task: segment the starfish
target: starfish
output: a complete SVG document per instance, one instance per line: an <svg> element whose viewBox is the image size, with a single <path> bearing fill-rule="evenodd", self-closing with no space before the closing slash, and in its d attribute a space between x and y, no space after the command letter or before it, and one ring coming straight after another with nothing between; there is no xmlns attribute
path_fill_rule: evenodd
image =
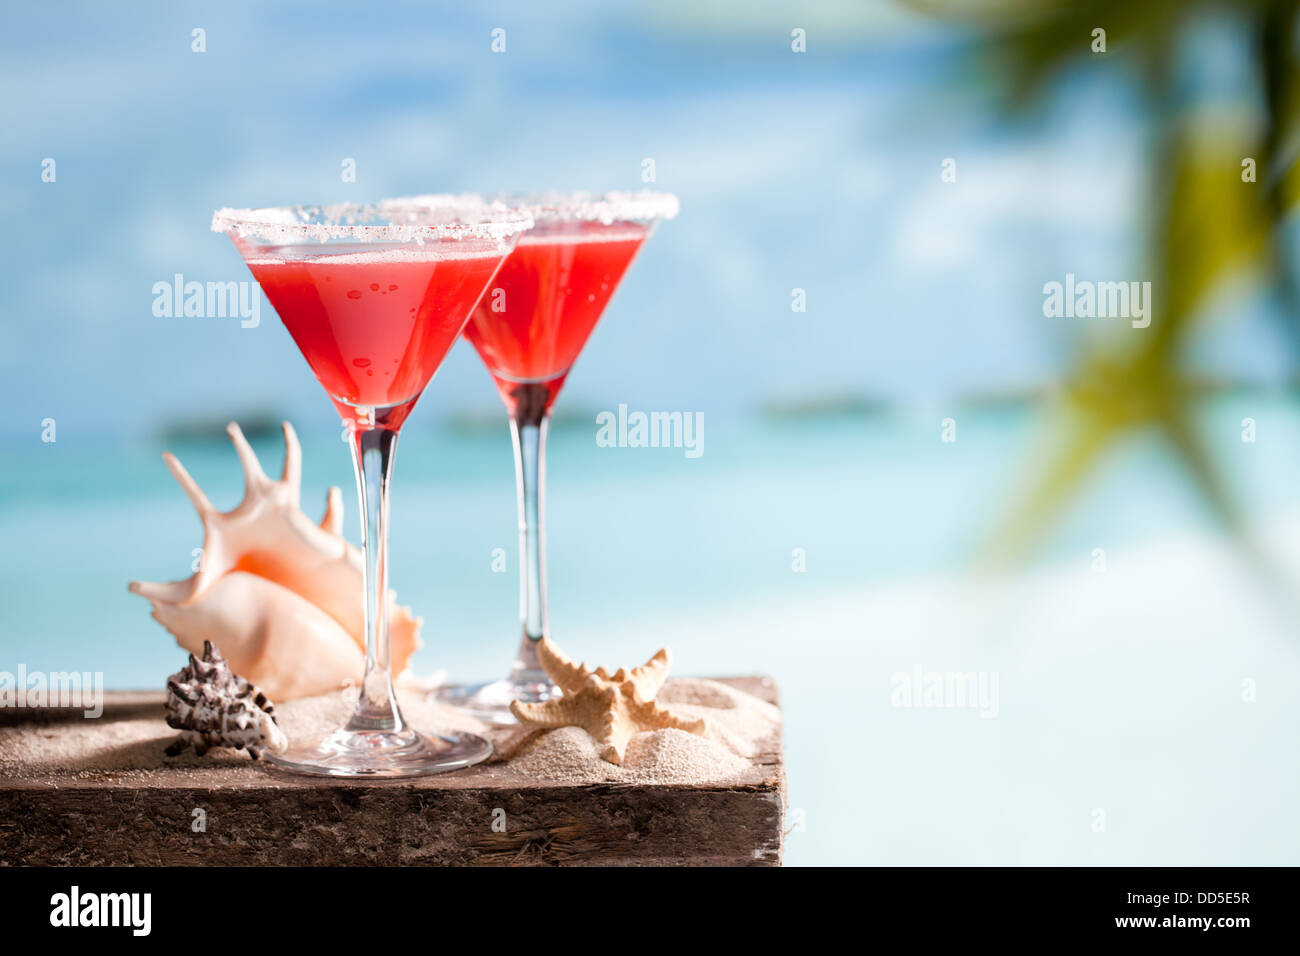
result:
<svg viewBox="0 0 1300 956"><path fill-rule="evenodd" d="M586 730L597 743L604 745L601 754L606 761L622 765L630 739L636 733L674 727L700 736L705 732L706 720L681 718L652 700L666 677L672 662L667 648L660 650L644 664L629 672L621 668L611 676L603 666L593 670L584 663L575 664L547 637L538 642L537 654L542 667L563 692L563 696L538 703L511 702L511 712L522 722L546 728L577 726Z"/></svg>

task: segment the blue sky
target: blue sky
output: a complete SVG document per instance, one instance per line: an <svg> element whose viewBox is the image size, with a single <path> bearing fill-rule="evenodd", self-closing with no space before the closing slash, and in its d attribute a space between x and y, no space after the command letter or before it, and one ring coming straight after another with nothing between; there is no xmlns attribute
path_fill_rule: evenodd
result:
<svg viewBox="0 0 1300 956"><path fill-rule="evenodd" d="M683 212L648 244L571 379L566 399L574 408L617 401L719 412L749 409L768 401L862 393L924 404L966 392L1039 385L1060 373L1078 329L1042 319L1041 284L1066 273L1129 277L1139 256L1144 142L1122 74L1069 78L1048 108L1019 126L1003 120L978 76L963 65L968 37L885 4L771 5L676 3L613 11L594 3L531 6L438 3L388 6L381 12L354 4L81 6L75 15L45 7L4 11L0 158L6 278L0 297L0 371L13 396L0 428L19 431L50 415L67 431L145 434L173 418L220 417L259 408L327 425L332 414L268 306L262 327L244 331L232 320L155 318L150 288L178 272L198 281L248 278L233 248L207 228L214 207L337 200L430 191L637 188L644 158L656 161L656 187L678 193ZM420 415L493 410L497 398L469 348L459 345L431 388ZM1208 347L1218 362L1279 375L1271 330ZM790 29L808 30L808 53L791 53ZM939 181L945 157L958 159L958 182ZM791 313L791 289L806 289L808 312ZM43 158L57 160L57 182L40 181ZM342 159L356 159L357 182L340 181ZM491 52L491 30L506 29L506 53ZM191 52L192 28L206 30L206 53Z"/></svg>

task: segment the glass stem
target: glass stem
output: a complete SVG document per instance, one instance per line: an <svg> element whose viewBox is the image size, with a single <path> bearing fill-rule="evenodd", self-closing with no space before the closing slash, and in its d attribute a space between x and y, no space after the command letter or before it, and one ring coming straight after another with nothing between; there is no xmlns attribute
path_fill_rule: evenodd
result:
<svg viewBox="0 0 1300 956"><path fill-rule="evenodd" d="M550 396L542 385L522 385L516 391L511 427L516 466L520 553L520 609L522 638L510 679L515 682L549 684L549 680L537 659L536 644L542 637L549 636L546 589L544 511L545 479L545 446L550 417L545 400Z"/></svg>
<svg viewBox="0 0 1300 956"><path fill-rule="evenodd" d="M365 670L358 700L347 727L349 731L401 732L404 726L393 692L388 625L387 548L390 480L399 432L381 425L362 422L353 425L351 431L354 466L357 480L363 536L366 650ZM382 420L382 414L365 416L372 421Z"/></svg>

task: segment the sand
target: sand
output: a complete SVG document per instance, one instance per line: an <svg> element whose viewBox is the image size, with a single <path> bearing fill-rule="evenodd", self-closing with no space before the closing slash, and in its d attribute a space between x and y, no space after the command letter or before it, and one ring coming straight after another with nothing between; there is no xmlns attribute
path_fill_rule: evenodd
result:
<svg viewBox="0 0 1300 956"><path fill-rule="evenodd" d="M569 727L528 735L519 742L507 740L501 744L509 770L539 779L584 783L677 784L725 783L750 768L750 758L774 746L781 720L778 707L718 682L699 679L679 679L664 683L657 700L681 716L706 718L706 733L700 736L672 728L635 735L630 743L622 766L603 761L596 743L581 728Z"/></svg>

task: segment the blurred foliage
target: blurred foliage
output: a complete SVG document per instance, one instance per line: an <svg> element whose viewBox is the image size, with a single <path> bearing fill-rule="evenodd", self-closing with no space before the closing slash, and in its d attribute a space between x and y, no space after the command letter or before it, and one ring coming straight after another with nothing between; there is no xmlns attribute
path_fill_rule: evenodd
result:
<svg viewBox="0 0 1300 956"><path fill-rule="evenodd" d="M1076 360L1054 411L1062 426L1052 430L1060 439L1032 484L994 533L989 556L997 563L1019 556L1035 544L1088 478L1105 453L1137 430L1155 430L1185 467L1207 504L1252 556L1256 556L1236 504L1192 417L1199 389L1186 367L1187 345L1196 326L1209 318L1208 302L1226 279L1252 269L1276 289L1293 335L1298 331L1297 283L1281 225L1300 197L1300 66L1295 53L1298 0L1243 0L1199 3L1182 0L1102 0L1067 3L1034 3L1023 0L909 0L908 6L932 15L965 22L986 40L978 46L1010 109L1020 111L1043 96L1064 68L1100 55L1128 70L1153 134L1148 180L1151 208L1148 267L1157 304L1150 327L1091 347ZM1183 100L1176 73L1180 47L1193 23L1209 14L1241 19L1253 39L1264 117L1253 125ZM1242 181L1243 158L1256 159L1258 183ZM1093 53L1093 30L1105 29L1106 53Z"/></svg>

